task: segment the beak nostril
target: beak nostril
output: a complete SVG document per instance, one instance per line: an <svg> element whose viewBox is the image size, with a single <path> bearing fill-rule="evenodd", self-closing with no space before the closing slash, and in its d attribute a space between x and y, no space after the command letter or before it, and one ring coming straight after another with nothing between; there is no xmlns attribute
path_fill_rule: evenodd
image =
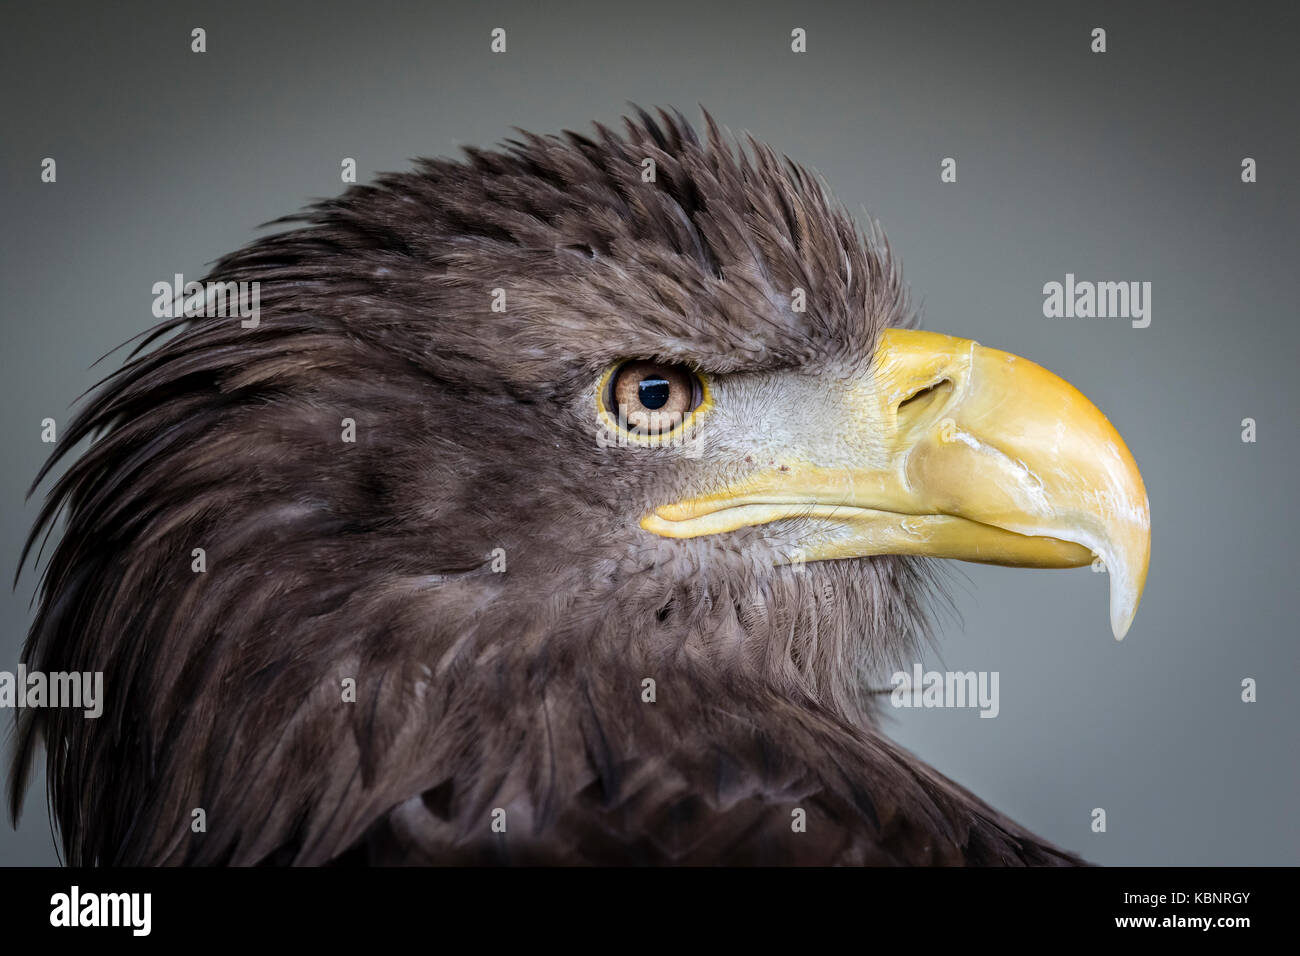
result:
<svg viewBox="0 0 1300 956"><path fill-rule="evenodd" d="M904 415L915 416L931 406L937 401L944 399L952 392L953 385L951 380L945 378L918 390L898 404L897 413L900 417Z"/></svg>

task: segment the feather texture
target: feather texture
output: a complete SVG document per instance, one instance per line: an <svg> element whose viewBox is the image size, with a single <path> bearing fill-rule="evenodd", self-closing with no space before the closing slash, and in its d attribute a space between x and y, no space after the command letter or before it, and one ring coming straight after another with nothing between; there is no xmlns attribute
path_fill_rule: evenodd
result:
<svg viewBox="0 0 1300 956"><path fill-rule="evenodd" d="M899 273L878 230L861 233L812 176L753 140L742 150L708 117L702 137L678 115L638 113L623 129L547 138L525 133L501 150L468 150L465 161L429 160L318 204L215 266L209 280L261 283L261 325L247 330L230 318L181 318L157 326L79 412L40 477L54 470L84 438L96 439L55 482L27 550L62 516L66 524L43 570L38 610L23 656L33 669L104 671L106 711L97 722L62 709L21 712L8 798L17 814L35 747L48 747L48 796L70 864L570 863L1038 864L1079 862L1026 832L886 740L874 725L869 681L923 640L933 577L922 562L888 557L774 569L769 546L755 528L707 541L650 540L635 520L700 466L682 454L614 455L594 441L589 390L606 367L629 356L677 361L717 374L793 369L827 373L868 363L882 328L915 323ZM789 308L792 287L808 290L807 312ZM356 443L340 442L341 419L356 420ZM191 571L191 549L206 549L207 572ZM505 289L507 310L493 312L491 290ZM206 832L190 829L194 809L205 810ZM794 810L807 813L806 833L791 828ZM655 680L656 701L642 700L643 679ZM498 547L509 561L503 574L490 567ZM495 809L505 810L506 832L491 829ZM656 181L642 181L643 160L654 160Z"/></svg>

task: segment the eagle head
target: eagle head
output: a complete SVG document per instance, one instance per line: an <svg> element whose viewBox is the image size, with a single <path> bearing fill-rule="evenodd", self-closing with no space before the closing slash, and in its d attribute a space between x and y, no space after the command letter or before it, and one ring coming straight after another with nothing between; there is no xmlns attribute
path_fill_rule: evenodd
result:
<svg viewBox="0 0 1300 956"><path fill-rule="evenodd" d="M874 726L872 686L923 639L935 557L1048 568L1106 563L1115 636L1128 629L1144 582L1149 545L1147 496L1125 444L1087 398L1034 363L967 340L918 330L894 259L876 226L861 231L814 177L755 141L737 147L709 118L702 136L678 115L638 113L622 130L521 139L459 160L427 160L318 204L215 266L207 280L258 290L257 320L183 315L154 329L69 426L46 471L88 437L96 438L55 483L32 538L62 515L66 526L48 561L24 660L33 668L104 672L106 710L98 721L61 709L23 712L10 797L16 809L36 741L46 741L51 809L71 863L444 862L1073 862L890 743Z"/></svg>

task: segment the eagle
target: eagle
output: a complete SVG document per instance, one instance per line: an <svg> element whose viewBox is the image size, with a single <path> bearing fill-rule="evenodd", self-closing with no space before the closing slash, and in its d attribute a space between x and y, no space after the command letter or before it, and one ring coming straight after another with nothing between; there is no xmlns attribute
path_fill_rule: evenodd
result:
<svg viewBox="0 0 1300 956"><path fill-rule="evenodd" d="M425 159L274 222L282 228L217 261L207 279L260 291L258 320L183 313L150 328L69 423L36 484L66 458L22 553L63 523L43 568L23 663L45 672L102 672L104 713L33 707L19 711L7 800L17 820L35 752L47 750L47 798L66 862L75 865L597 864L602 865L1080 865L1084 860L1030 833L890 740L881 731L884 676L929 646L943 558L1040 569L1105 564L1114 637L1130 628L1149 559L1149 502L1132 454L1099 409L1064 380L1015 354L919 328L918 316L878 223L858 224L815 175L750 136L733 136L706 113L697 127L676 111L632 109L619 127L517 137L456 159Z"/></svg>

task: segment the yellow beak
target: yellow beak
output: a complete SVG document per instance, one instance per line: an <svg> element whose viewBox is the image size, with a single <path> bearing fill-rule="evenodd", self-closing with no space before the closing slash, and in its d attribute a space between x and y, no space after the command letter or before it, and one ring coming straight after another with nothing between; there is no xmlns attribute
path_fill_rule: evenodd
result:
<svg viewBox="0 0 1300 956"><path fill-rule="evenodd" d="M794 517L825 519L816 523L829 529L808 539L786 561L839 559L886 554L923 555L1013 566L1059 568L1102 562L1111 576L1110 617L1115 639L1122 639L1133 621L1146 579L1150 547L1149 507L1142 478L1123 440L1098 409L1070 384L1030 361L970 341L934 333L894 329L883 335L872 374L849 389L853 434L841 436L842 453L823 462L783 461L722 492L657 508L640 522L645 530L667 537L691 538Z"/></svg>

